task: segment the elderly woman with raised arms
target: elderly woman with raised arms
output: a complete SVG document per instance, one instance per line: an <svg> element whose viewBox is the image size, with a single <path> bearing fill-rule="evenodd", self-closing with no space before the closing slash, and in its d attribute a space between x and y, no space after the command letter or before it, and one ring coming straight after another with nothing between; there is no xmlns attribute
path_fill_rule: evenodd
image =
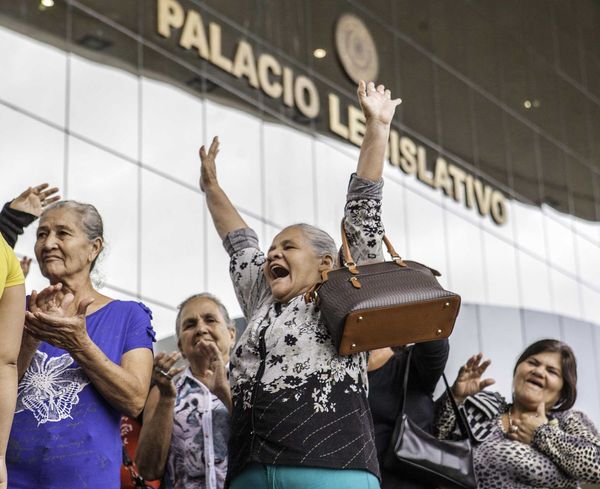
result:
<svg viewBox="0 0 600 489"><path fill-rule="evenodd" d="M15 416L7 453L7 462L12 488L77 489L84 487L118 488L121 453L119 422L121 413L139 416L145 403L151 377L153 332L150 312L142 303L116 300L99 293L93 286L90 275L104 244L102 219L93 205L64 200L46 209L41 216L35 246L35 254L43 274L52 284L37 295L34 291L29 300L24 334L18 365L20 378Z"/></svg>
<svg viewBox="0 0 600 489"><path fill-rule="evenodd" d="M579 487L579 482L600 483L600 436L595 426L584 413L572 409L577 396L577 371L575 355L569 346L557 340L547 339L538 341L528 346L518 359L513 370L513 400L509 404L499 393L482 390L493 383L494 379L481 379L490 361L482 361L482 354L472 356L460 370L452 389L457 402L463 403L471 430L477 441L474 447L474 466L479 489L524 489L533 488L574 489ZM458 436L455 414L445 395L440 404L436 425L441 439Z"/></svg>
<svg viewBox="0 0 600 489"><path fill-rule="evenodd" d="M334 489L379 488L379 472L371 418L367 401L366 354L360 353L345 357L338 355L317 306L304 300L303 294L320 280L321 272L333 268L336 262L337 246L328 234L309 224L295 224L284 229L275 237L266 254L259 249L257 236L242 219L220 186L216 175L215 160L219 144L216 137L208 152L201 147L201 183L214 224L230 257L230 272L235 290L248 324L231 357L231 382L233 403L228 476L232 489L272 487L270 480L289 489L319 487ZM345 210L346 229L353 256L360 262L382 257L381 243L384 232L381 222L382 178L384 158L392 117L400 100L392 100L390 92L384 86L361 82L358 88L358 97L366 119L366 130L356 172L350 179Z"/></svg>

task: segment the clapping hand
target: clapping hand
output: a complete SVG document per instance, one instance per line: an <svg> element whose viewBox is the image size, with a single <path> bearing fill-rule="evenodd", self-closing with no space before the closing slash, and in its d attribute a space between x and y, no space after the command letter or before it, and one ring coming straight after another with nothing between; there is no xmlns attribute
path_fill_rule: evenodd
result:
<svg viewBox="0 0 600 489"><path fill-rule="evenodd" d="M38 294L33 290L30 301L30 310L26 312L25 329L32 337L73 353L85 349L89 341L86 325L86 310L95 299L91 298L82 299L77 306L75 312L70 312L75 308L71 307L75 297L70 293L63 293L61 283L48 287Z"/></svg>
<svg viewBox="0 0 600 489"><path fill-rule="evenodd" d="M487 387L495 383L495 379L487 378L482 380L482 375L491 363L489 359L482 362L483 355L480 353L470 357L464 365L460 367L458 375L452 387L452 392L457 402L462 403L466 397L476 394Z"/></svg>
<svg viewBox="0 0 600 489"><path fill-rule="evenodd" d="M367 122L372 121L379 122L388 126L391 122L396 108L402 101L400 98L391 100L391 91L383 85L379 85L375 88L373 81L366 84L361 79L357 90L359 101Z"/></svg>
<svg viewBox="0 0 600 489"><path fill-rule="evenodd" d="M200 190L205 191L211 186L218 183L215 160L219 150L219 143L218 136L215 136L207 153L204 145L202 145L199 151L201 162Z"/></svg>
<svg viewBox="0 0 600 489"><path fill-rule="evenodd" d="M9 207L13 209L39 217L42 213L44 208L57 201L61 198L59 195L54 195L60 190L56 187L48 188L50 184L44 183L37 186L28 188L24 191L10 203Z"/></svg>
<svg viewBox="0 0 600 489"><path fill-rule="evenodd" d="M159 390L161 396L168 398L175 398L177 393L173 378L183 371L186 367L174 367L175 363L181 358L181 353L177 352L172 352L168 354L164 352L160 352L155 357L152 377L153 381Z"/></svg>

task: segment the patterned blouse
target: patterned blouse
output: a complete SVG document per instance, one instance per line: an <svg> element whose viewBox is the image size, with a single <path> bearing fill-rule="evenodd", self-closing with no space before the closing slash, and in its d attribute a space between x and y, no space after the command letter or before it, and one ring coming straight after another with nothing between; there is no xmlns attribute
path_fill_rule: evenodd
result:
<svg viewBox="0 0 600 489"><path fill-rule="evenodd" d="M230 380L232 388L233 408L229 456L229 480L239 474L249 462L345 469L363 469L379 476L372 421L367 400L366 354L360 353L349 356L339 356L315 303L306 303L301 294L285 304L275 302L263 274L265 256L258 248L258 239L252 230L245 228L230 233L223 242L231 257L230 272L235 290L248 324L232 355ZM381 200L383 181L372 182L353 175L350 182L345 213L347 234L354 259L358 262L382 258L381 240L384 232L381 222Z"/></svg>
<svg viewBox="0 0 600 489"><path fill-rule="evenodd" d="M188 367L176 382L177 395L174 410L174 423L164 485L164 489L223 489L227 470L227 442L229 434L229 414L226 407L204 384L194 377Z"/></svg>
<svg viewBox="0 0 600 489"><path fill-rule="evenodd" d="M579 487L578 482L600 483L600 437L593 423L581 412L573 410L553 413L548 417L555 420L536 429L531 445L508 439L502 429L501 416L511 408L499 394L484 391L465 400L466 413L472 432L479 442L474 445L474 466L479 488L492 489L518 489L535 488L574 489ZM453 438L456 433L456 417L447 397L441 402L436 421L439 438Z"/></svg>

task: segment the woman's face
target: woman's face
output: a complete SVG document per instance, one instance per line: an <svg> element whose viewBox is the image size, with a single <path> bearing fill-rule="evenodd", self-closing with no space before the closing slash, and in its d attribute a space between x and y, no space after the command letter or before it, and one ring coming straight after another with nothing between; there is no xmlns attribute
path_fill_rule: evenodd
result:
<svg viewBox="0 0 600 489"><path fill-rule="evenodd" d="M215 344L226 362L234 340L234 332L229 329L218 305L214 303L211 299L200 297L191 300L185 305L181 312L181 319L179 337L179 347L184 357L192 361L198 352L198 348L201 342Z"/></svg>
<svg viewBox="0 0 600 489"><path fill-rule="evenodd" d="M286 302L305 292L316 283L320 281L321 271L331 268L333 260L329 257L319 257L302 229L292 226L285 229L275 237L268 252L264 272L268 284L275 299L279 302Z"/></svg>
<svg viewBox="0 0 600 489"><path fill-rule="evenodd" d="M91 264L101 250L102 243L101 238L90 242L80 225L80 218L78 213L70 209L62 207L49 210L42 216L37 232L37 237L34 249L42 274L53 283L81 274L89 275Z"/></svg>
<svg viewBox="0 0 600 489"><path fill-rule="evenodd" d="M526 359L517 366L513 380L514 402L531 411L535 411L542 401L545 405L545 410L548 411L555 405L559 398L563 386L562 365L561 355L557 352L543 352L531 356Z"/></svg>

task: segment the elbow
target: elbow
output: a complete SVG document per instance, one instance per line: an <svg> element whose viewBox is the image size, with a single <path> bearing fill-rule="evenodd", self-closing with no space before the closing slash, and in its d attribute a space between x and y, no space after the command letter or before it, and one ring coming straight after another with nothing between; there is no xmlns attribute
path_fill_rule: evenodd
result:
<svg viewBox="0 0 600 489"><path fill-rule="evenodd" d="M147 395L145 394L143 395L137 395L127 400L127 402L123 405L121 409L122 413L132 418L137 419L142 413L144 409L146 401Z"/></svg>

